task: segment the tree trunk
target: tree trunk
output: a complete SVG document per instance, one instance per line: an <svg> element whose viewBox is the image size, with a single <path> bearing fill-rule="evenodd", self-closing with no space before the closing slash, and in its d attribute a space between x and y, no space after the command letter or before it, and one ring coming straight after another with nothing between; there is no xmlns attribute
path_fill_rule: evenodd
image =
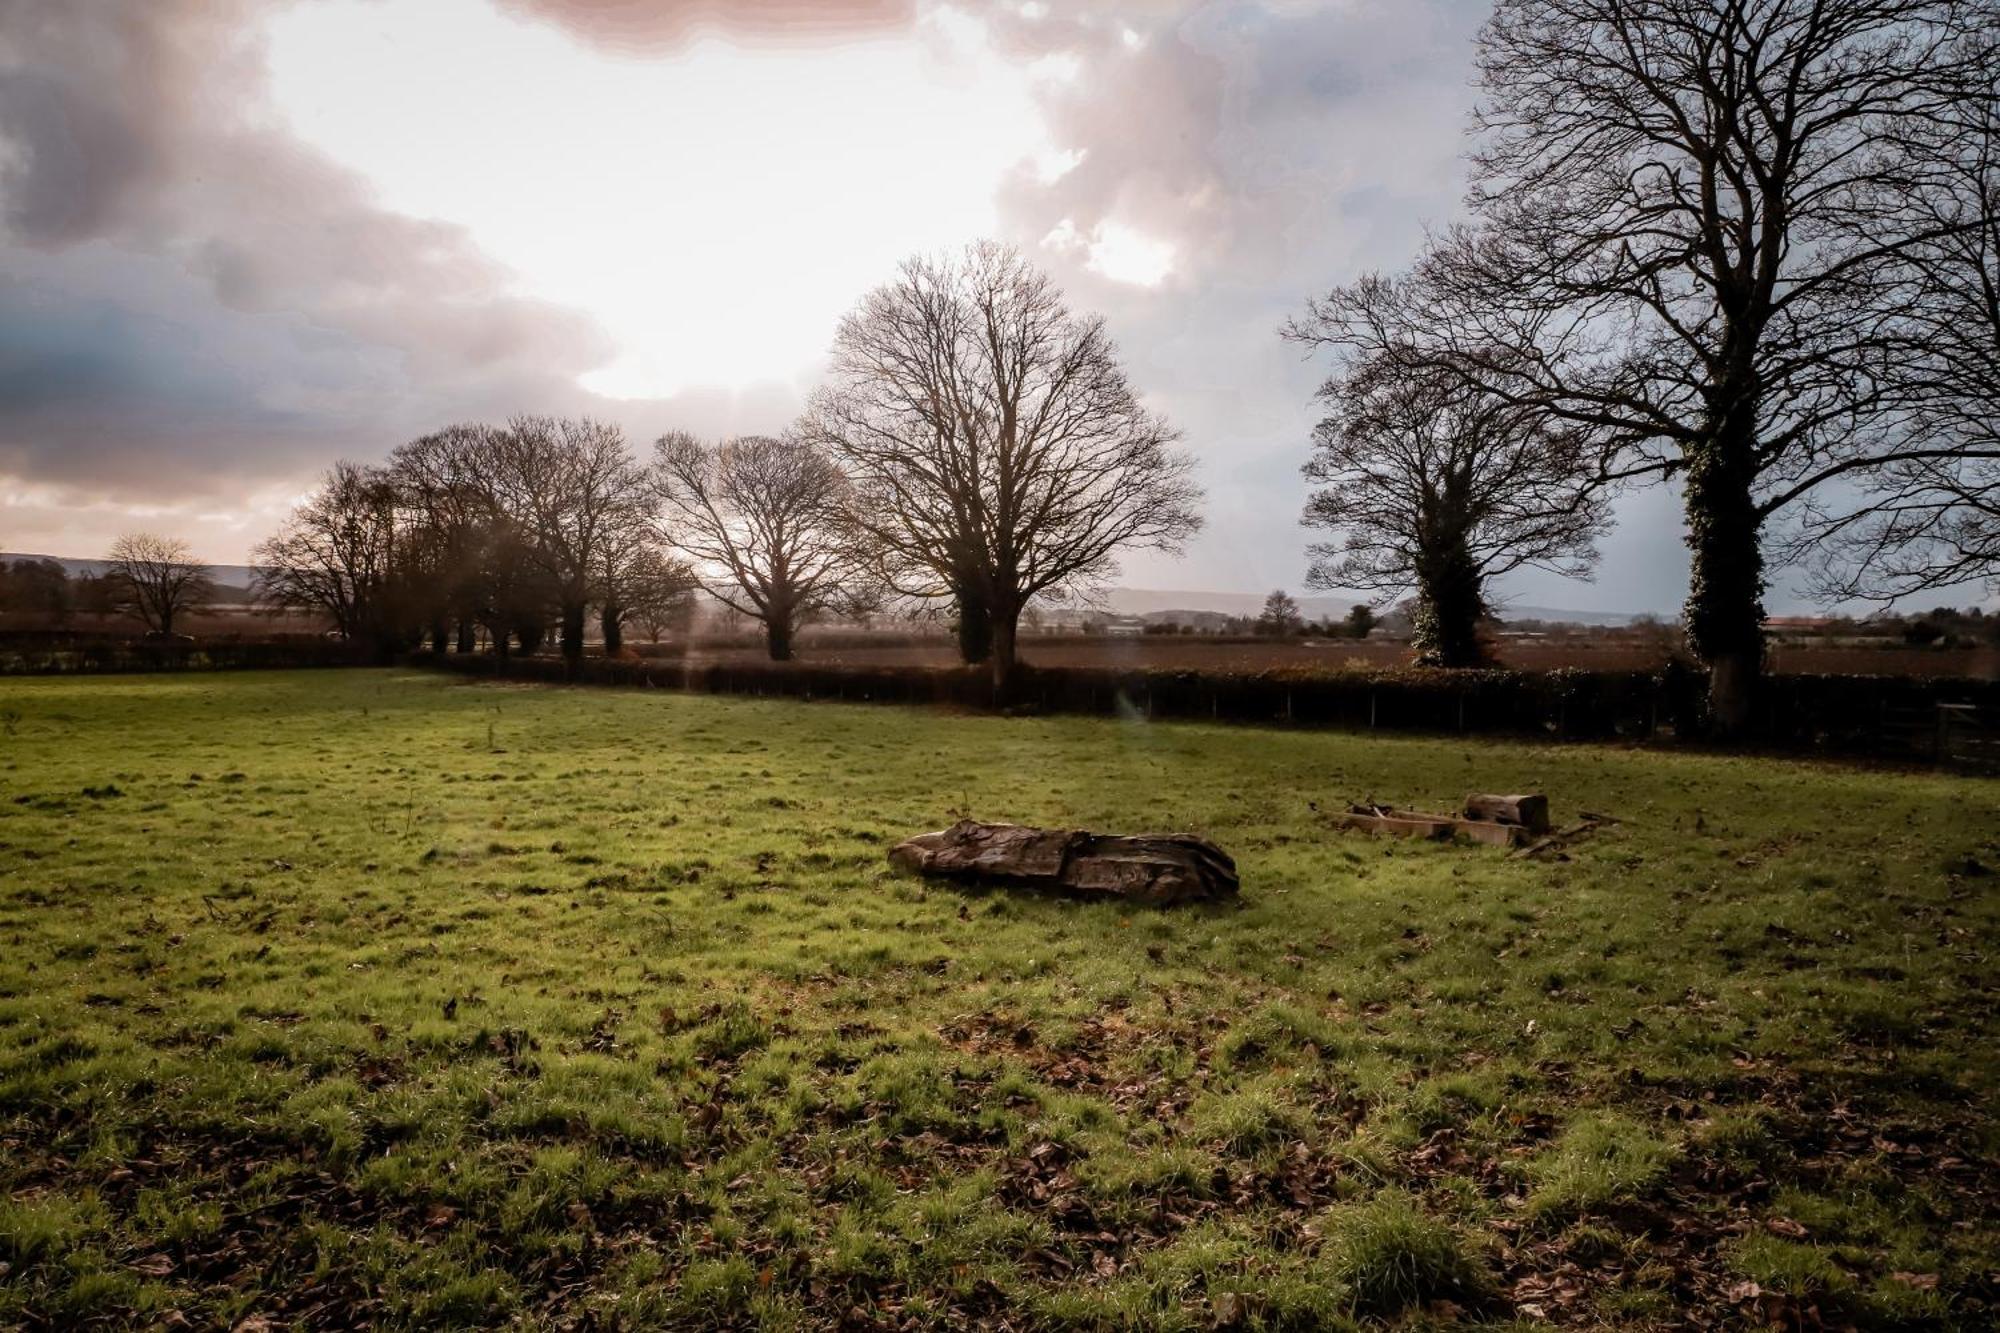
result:
<svg viewBox="0 0 2000 1333"><path fill-rule="evenodd" d="M489 631L497 660L503 664L510 658L512 634L504 625L489 625Z"/></svg>
<svg viewBox="0 0 2000 1333"><path fill-rule="evenodd" d="M987 661L993 650L992 621L987 601L974 576L964 576L954 584L957 618L954 627L962 663L972 665Z"/></svg>
<svg viewBox="0 0 2000 1333"><path fill-rule="evenodd" d="M1010 701L1016 674L1019 607L1009 599L995 598L990 606L990 664L995 705L1003 705Z"/></svg>
<svg viewBox="0 0 2000 1333"><path fill-rule="evenodd" d="M432 650L436 653L441 655L446 651L448 631L447 622L441 618L433 621L430 632Z"/></svg>
<svg viewBox="0 0 2000 1333"><path fill-rule="evenodd" d="M617 657L622 650L623 608L609 605L602 608L600 619L600 627L603 640L605 657Z"/></svg>
<svg viewBox="0 0 2000 1333"><path fill-rule="evenodd" d="M1690 589L1685 609L1689 647L1710 671L1709 705L1712 724L1722 738L1740 737L1749 727L1763 666L1763 563L1760 538L1761 519L1751 491L1756 469L1754 411L1741 409L1724 415L1710 437L1689 449L1684 499L1691 560Z"/></svg>
<svg viewBox="0 0 2000 1333"><path fill-rule="evenodd" d="M1417 610L1413 638L1419 665L1459 669L1486 665L1487 652L1479 637L1479 623L1486 610L1480 573L1462 542L1453 542L1420 560Z"/></svg>
<svg viewBox="0 0 2000 1333"><path fill-rule="evenodd" d="M770 660L781 662L793 660L792 631L788 617L773 613L766 620L767 649Z"/></svg>
<svg viewBox="0 0 2000 1333"><path fill-rule="evenodd" d="M560 636L560 649L563 657L574 664L583 657L586 614L587 607L581 602L569 602L561 607Z"/></svg>
<svg viewBox="0 0 2000 1333"><path fill-rule="evenodd" d="M456 653L470 653L476 649L477 639L477 623L469 618L462 618L457 622L456 645Z"/></svg>
<svg viewBox="0 0 2000 1333"><path fill-rule="evenodd" d="M538 621L522 623L515 631L521 654L531 656L538 652L546 637L546 626Z"/></svg>

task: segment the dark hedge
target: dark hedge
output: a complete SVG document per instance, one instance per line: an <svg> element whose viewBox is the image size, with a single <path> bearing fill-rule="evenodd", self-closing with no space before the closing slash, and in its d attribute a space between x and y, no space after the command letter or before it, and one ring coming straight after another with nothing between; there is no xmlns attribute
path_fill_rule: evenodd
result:
<svg viewBox="0 0 2000 1333"><path fill-rule="evenodd" d="M1449 671L1414 669L1326 674L1024 667L1008 704L1010 711L1467 734L1524 735L1577 740L1701 739L1705 678L1691 668L1672 666L1660 671ZM2000 682L1884 676L1783 675L1767 677L1750 744L1776 748L1926 758L1991 744L1991 718L2000 715ZM810 663L704 664L588 658L574 666L552 657L514 658L504 664L507 678L532 681L678 689L714 693L943 705L988 711L996 705L989 677L974 668L830 667ZM412 662L470 674L494 674L504 668L489 654L423 654ZM1941 722L1939 704L1972 705L1972 734L1962 713Z"/></svg>
<svg viewBox="0 0 2000 1333"><path fill-rule="evenodd" d="M40 675L137 673L170 671L339 667L380 663L380 656L364 653L351 643L308 635L257 639L154 640L103 635L25 632L0 636L0 675Z"/></svg>

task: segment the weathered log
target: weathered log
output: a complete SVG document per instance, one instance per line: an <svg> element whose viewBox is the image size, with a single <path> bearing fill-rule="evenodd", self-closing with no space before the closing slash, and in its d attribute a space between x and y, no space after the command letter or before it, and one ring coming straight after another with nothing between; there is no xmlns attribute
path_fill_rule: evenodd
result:
<svg viewBox="0 0 2000 1333"><path fill-rule="evenodd" d="M1113 896L1152 906L1204 901L1237 894L1239 883L1234 861L1215 844L1194 835L1123 836L963 820L949 828L912 837L889 850L890 863L903 871L934 876L1025 885L1090 896Z"/></svg>
<svg viewBox="0 0 2000 1333"><path fill-rule="evenodd" d="M1525 842L1530 835L1528 830L1517 825L1387 807L1354 805L1346 812L1327 816L1336 826L1380 834L1441 841L1460 837L1494 846L1513 847Z"/></svg>
<svg viewBox="0 0 2000 1333"><path fill-rule="evenodd" d="M1463 813L1466 819L1523 827L1535 835L1546 834L1551 829L1547 797L1541 794L1500 795L1474 793L1466 797Z"/></svg>
<svg viewBox="0 0 2000 1333"><path fill-rule="evenodd" d="M1455 832L1452 818L1384 807L1352 807L1347 812L1330 815L1330 821L1340 827L1413 838L1442 840L1450 838Z"/></svg>

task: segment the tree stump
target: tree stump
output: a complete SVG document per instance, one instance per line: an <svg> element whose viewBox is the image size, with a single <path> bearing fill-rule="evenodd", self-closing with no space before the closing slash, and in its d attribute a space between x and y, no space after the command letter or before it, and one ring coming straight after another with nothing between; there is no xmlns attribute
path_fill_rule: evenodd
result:
<svg viewBox="0 0 2000 1333"><path fill-rule="evenodd" d="M963 820L947 829L919 835L897 845L887 854L892 865L903 871L931 876L1037 887L1089 897L1115 897L1145 905L1162 906L1219 899L1237 894L1239 882L1233 859L1210 841L1193 835L1125 836Z"/></svg>

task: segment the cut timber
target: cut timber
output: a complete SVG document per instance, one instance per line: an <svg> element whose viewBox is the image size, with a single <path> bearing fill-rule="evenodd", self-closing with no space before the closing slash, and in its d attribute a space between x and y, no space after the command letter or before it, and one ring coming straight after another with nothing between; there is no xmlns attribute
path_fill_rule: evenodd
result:
<svg viewBox="0 0 2000 1333"><path fill-rule="evenodd" d="M1434 840L1446 840L1461 837L1493 846L1515 847L1528 840L1529 830L1516 825L1379 806L1354 805L1346 812L1328 816L1336 826L1387 835Z"/></svg>
<svg viewBox="0 0 2000 1333"><path fill-rule="evenodd" d="M1384 807L1353 806L1346 812L1329 816L1337 826L1404 837L1439 840L1450 838L1454 832L1455 821L1449 817L1430 815Z"/></svg>
<svg viewBox="0 0 2000 1333"><path fill-rule="evenodd" d="M889 861L900 870L927 875L1027 885L1092 896L1114 896L1149 905L1166 905L1234 896L1240 887L1234 861L1214 843L1192 835L1123 836L963 820L947 829L915 836L889 850Z"/></svg>
<svg viewBox="0 0 2000 1333"><path fill-rule="evenodd" d="M1547 834L1551 829L1547 796L1539 794L1497 795L1476 793L1466 796L1463 813L1466 819L1521 827L1536 835Z"/></svg>

